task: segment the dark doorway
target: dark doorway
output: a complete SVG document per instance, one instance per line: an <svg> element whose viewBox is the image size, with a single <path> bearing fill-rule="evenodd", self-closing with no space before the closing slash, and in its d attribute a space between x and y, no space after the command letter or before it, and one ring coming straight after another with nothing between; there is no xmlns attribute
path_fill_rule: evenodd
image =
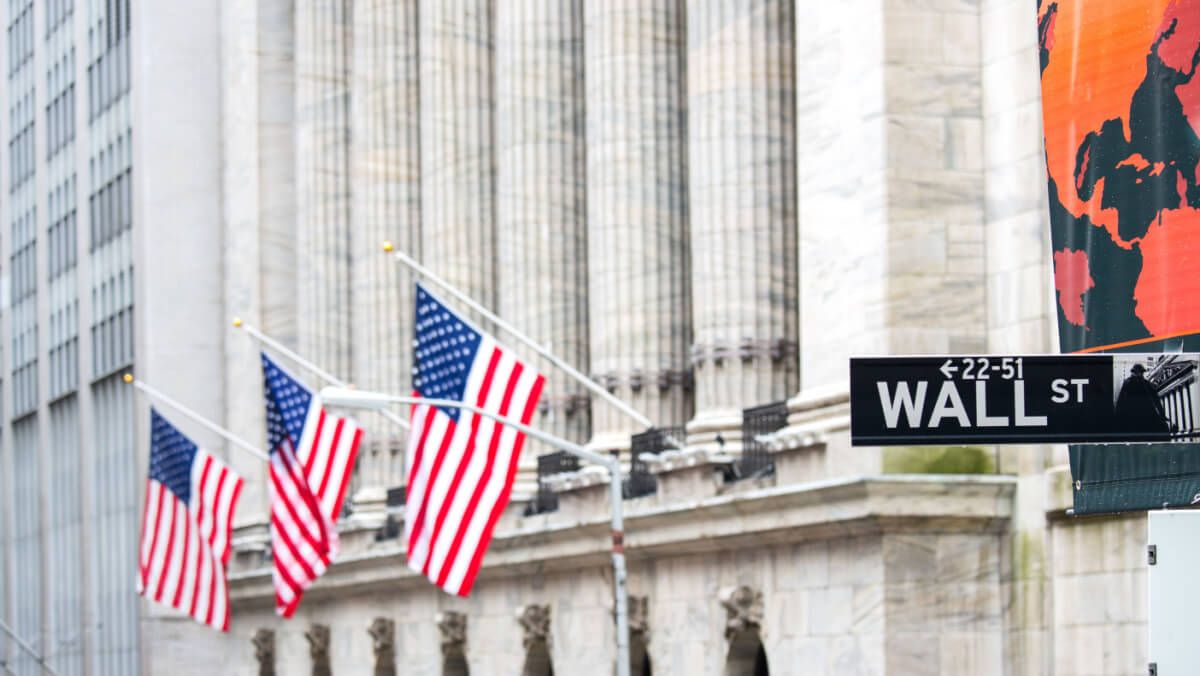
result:
<svg viewBox="0 0 1200 676"><path fill-rule="evenodd" d="M758 630L745 630L733 636L731 640L728 656L726 661L725 676L769 676L769 669L767 657Z"/></svg>
<svg viewBox="0 0 1200 676"><path fill-rule="evenodd" d="M469 676L469 669L463 652L460 647L452 647L444 656L442 672L443 676Z"/></svg>
<svg viewBox="0 0 1200 676"><path fill-rule="evenodd" d="M532 643L527 650L525 662L522 672L522 676L554 676L554 672L547 644L543 639Z"/></svg>
<svg viewBox="0 0 1200 676"><path fill-rule="evenodd" d="M634 676L652 676L651 664L646 642L641 635L636 634L631 637L630 646L630 659L631 673Z"/></svg>

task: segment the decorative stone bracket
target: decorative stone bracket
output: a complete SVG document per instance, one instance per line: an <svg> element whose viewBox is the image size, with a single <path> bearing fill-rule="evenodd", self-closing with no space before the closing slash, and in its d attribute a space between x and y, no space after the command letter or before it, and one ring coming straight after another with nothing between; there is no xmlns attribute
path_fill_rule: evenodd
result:
<svg viewBox="0 0 1200 676"><path fill-rule="evenodd" d="M727 640L732 640L737 636L749 630L761 630L764 612L762 592L746 586L740 586L724 590L719 595L720 602L727 612L725 635Z"/></svg>
<svg viewBox="0 0 1200 676"><path fill-rule="evenodd" d="M529 604L517 609L517 619L524 632L523 643L526 650L540 642L549 644L550 638L551 610L549 604Z"/></svg>
<svg viewBox="0 0 1200 676"><path fill-rule="evenodd" d="M258 676L275 676L275 634L273 630L260 627L251 638L251 642L254 647L254 653L258 666Z"/></svg>
<svg viewBox="0 0 1200 676"><path fill-rule="evenodd" d="M372 639L374 660L374 676L396 676L395 633L395 624L393 620L377 616L368 627L368 632Z"/></svg>
<svg viewBox="0 0 1200 676"><path fill-rule="evenodd" d="M315 624L305 633L305 637L308 641L312 663L312 676L331 676L332 671L329 652L331 635L329 626L320 624Z"/></svg>
<svg viewBox="0 0 1200 676"><path fill-rule="evenodd" d="M441 636L441 648L444 656L457 650L464 650L467 637L467 616L463 613L452 611L446 611L437 613L436 620Z"/></svg>

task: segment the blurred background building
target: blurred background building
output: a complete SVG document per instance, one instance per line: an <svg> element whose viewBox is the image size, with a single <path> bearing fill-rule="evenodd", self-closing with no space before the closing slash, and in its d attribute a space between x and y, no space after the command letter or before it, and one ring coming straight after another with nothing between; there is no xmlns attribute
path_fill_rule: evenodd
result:
<svg viewBox="0 0 1200 676"><path fill-rule="evenodd" d="M408 572L395 533L402 515L402 430L370 415L338 560L288 622L274 618L267 546L265 466L236 452L228 457L248 482L238 511L231 632L222 636L138 599L133 586L148 429L147 407L115 378L126 368L242 435L265 445L258 346L228 321L236 315L358 387L405 393L410 384L412 275L379 249L387 238L574 364L656 423L646 431L499 332L549 377L535 425L628 459L627 537L637 674L1123 674L1145 670L1145 514L1068 520L1071 485L1065 447L849 448L847 357L867 354L1056 352L1034 3L1023 0L253 0L141 2L126 0L5 0L0 168L0 393L0 616L64 674L202 674L309 673L326 658L336 673L368 673L391 652L405 674L608 674L614 653L604 478L534 444L471 599L449 597ZM11 641L0 640L4 668L23 676L39 670ZM225 451L218 439L179 420L198 441Z"/></svg>

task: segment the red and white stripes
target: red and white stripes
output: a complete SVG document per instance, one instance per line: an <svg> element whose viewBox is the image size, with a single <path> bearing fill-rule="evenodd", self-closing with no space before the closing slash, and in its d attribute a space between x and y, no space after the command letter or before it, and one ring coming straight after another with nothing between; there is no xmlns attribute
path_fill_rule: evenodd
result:
<svg viewBox="0 0 1200 676"><path fill-rule="evenodd" d="M230 538L233 510L244 482L218 459L201 449L197 453L191 468L191 500L184 502L157 480L148 479L139 562L138 590L142 595L185 612L198 621L220 630L227 630L229 622L228 590L225 569L230 553Z"/></svg>
<svg viewBox="0 0 1200 676"><path fill-rule="evenodd" d="M509 500L524 435L491 419L463 409L457 423L435 406L419 405L412 408L412 428L407 457L409 477L405 529L409 567L448 592L464 596L470 593L500 514ZM516 359L513 354L498 346L490 337L484 336L469 374L463 402L529 424L545 378Z"/></svg>

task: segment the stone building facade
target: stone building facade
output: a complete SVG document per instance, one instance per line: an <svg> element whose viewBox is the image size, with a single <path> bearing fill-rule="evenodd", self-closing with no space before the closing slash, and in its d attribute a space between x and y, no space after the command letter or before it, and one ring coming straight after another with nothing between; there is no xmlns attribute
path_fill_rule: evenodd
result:
<svg viewBox="0 0 1200 676"><path fill-rule="evenodd" d="M847 359L852 355L966 352L1056 352L1033 2L1022 0L307 0L226 0L190 40L209 50L210 76L192 81L191 115L218 124L198 156L193 194L214 212L193 258L154 260L173 234L164 197L157 213L134 211L133 230L152 277L138 277L137 372L250 440L265 438L256 344L226 321L235 314L348 382L398 393L409 389L412 275L378 249L388 239L572 363L682 442L637 458L652 476L653 493L625 500L634 674L1125 674L1145 671L1145 514L1071 520L1066 448L1054 446L850 448ZM403 429L365 414L368 431L342 533L343 552L288 621L273 616L264 466L229 450L247 485L237 514L230 632L220 635L147 603L138 608L138 668L148 674L609 674L614 658L607 485L595 468L538 477L539 445L527 448L517 486L470 598L447 596L407 570L395 529L403 508L384 509L386 489L402 486ZM500 333L550 378L534 425L631 461L638 425ZM137 18L176 27L182 15L163 7L134 9L134 73L164 79ZM198 269L191 293L205 314L169 322L167 263ZM763 443L743 433L747 409L773 403L780 421ZM14 621L21 561L6 555L0 614ZM134 201L173 192L150 176L135 184ZM57 625L39 618L21 626L53 646ZM170 341L185 336L189 368L178 371ZM536 490L554 493L557 509L531 509ZM143 103L142 122L163 125ZM210 447L218 440L180 424ZM144 144L133 159L156 157Z"/></svg>

